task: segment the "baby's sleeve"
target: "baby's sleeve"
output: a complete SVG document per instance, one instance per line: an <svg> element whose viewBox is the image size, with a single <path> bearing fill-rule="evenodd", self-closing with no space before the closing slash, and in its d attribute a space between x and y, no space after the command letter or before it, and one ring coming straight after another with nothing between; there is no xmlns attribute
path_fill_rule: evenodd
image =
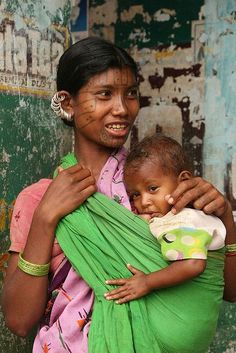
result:
<svg viewBox="0 0 236 353"><path fill-rule="evenodd" d="M179 227L181 228L171 229L167 232L162 234L158 239L160 243L163 256L167 261L173 261L187 259L207 259L207 250L208 246L211 241L211 237L209 233L201 229L197 229L192 227Z"/></svg>
<svg viewBox="0 0 236 353"><path fill-rule="evenodd" d="M206 259L208 250L214 250L222 248L224 246L225 234L225 228L222 222L216 217L207 215L200 211L186 208L178 214L174 215L170 212L165 216L161 218L155 218L150 224L150 230L160 243L163 256L166 260L171 261L187 259Z"/></svg>

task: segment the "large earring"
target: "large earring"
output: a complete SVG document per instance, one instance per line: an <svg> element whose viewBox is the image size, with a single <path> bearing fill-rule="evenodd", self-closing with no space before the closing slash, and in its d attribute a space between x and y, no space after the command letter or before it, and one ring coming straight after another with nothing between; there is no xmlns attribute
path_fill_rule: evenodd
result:
<svg viewBox="0 0 236 353"><path fill-rule="evenodd" d="M51 103L51 107L55 114L59 117L68 121L73 121L73 119L72 114L68 113L62 108L61 103L65 98L65 95L59 95L59 92L56 92L52 98Z"/></svg>

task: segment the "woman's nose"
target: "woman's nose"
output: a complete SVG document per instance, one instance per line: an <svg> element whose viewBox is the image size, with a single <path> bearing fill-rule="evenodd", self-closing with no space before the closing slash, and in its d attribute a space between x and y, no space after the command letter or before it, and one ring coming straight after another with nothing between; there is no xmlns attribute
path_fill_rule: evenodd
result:
<svg viewBox="0 0 236 353"><path fill-rule="evenodd" d="M117 96L115 100L112 111L113 116L126 116L128 111L127 106L125 100L122 96Z"/></svg>

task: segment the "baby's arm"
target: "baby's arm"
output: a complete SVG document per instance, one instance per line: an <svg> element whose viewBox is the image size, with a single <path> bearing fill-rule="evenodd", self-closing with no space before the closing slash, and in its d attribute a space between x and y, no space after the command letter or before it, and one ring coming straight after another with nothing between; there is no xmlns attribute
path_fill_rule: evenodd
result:
<svg viewBox="0 0 236 353"><path fill-rule="evenodd" d="M178 285L199 275L205 270L206 260L198 259L188 259L186 260L180 260L173 262L168 266L164 269L146 274L139 270L128 264L127 266L133 275L132 277L128 278L115 279L106 281L106 284L115 285L119 286L119 288L110 291L104 294L107 300L116 300L116 304L122 304L141 297L146 295L153 291L158 289L165 288L173 286Z"/></svg>

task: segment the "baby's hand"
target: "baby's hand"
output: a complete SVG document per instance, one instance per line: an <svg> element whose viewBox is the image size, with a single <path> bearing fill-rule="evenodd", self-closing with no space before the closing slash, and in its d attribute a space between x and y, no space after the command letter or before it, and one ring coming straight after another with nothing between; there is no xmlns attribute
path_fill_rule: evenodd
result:
<svg viewBox="0 0 236 353"><path fill-rule="evenodd" d="M127 267L132 273L134 275L130 278L125 278L110 280L106 280L106 284L116 285L120 287L104 294L105 298L108 300L116 300L116 303L119 304L125 303L138 298L142 297L146 295L151 291L148 286L147 279L147 275L141 271L128 264Z"/></svg>

